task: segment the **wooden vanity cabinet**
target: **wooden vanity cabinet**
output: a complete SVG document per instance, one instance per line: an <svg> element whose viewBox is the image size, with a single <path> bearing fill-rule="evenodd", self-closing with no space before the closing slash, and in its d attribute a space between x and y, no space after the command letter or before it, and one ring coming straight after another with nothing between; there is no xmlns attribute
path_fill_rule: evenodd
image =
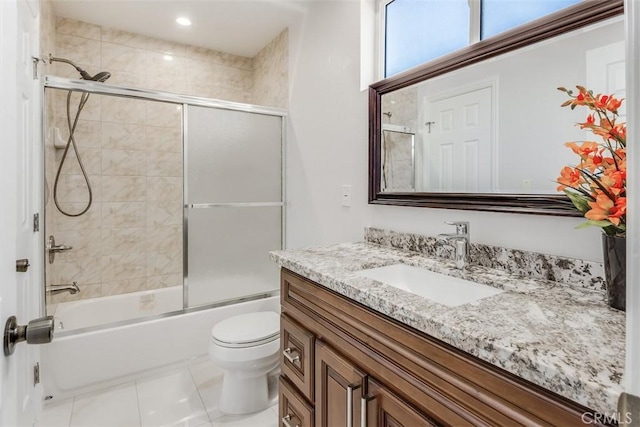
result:
<svg viewBox="0 0 640 427"><path fill-rule="evenodd" d="M584 426L586 421L591 425L603 425L583 417L584 413L593 411L511 374L351 300L288 270L281 269L281 363L279 425L283 427L407 427L430 426Z"/></svg>

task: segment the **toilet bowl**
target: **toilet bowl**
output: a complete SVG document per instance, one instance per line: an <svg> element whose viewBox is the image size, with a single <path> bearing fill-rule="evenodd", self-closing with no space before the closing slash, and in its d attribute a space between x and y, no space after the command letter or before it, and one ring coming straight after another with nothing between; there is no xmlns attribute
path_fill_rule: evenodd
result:
<svg viewBox="0 0 640 427"><path fill-rule="evenodd" d="M238 415L260 411L272 405L277 397L277 388L273 379L278 373L280 341L279 336L279 315L274 312L266 311L237 315L219 322L212 328L209 352L212 361L224 372L222 389L218 408L222 413Z"/></svg>

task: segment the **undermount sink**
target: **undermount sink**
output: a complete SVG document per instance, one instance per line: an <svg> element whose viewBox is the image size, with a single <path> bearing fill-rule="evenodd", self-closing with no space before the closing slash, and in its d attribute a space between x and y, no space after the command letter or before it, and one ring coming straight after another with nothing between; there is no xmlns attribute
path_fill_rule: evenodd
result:
<svg viewBox="0 0 640 427"><path fill-rule="evenodd" d="M453 307L465 304L502 293L504 291L490 286L430 271L425 269L404 264L391 265L359 271L357 275L369 278L420 296L441 304Z"/></svg>

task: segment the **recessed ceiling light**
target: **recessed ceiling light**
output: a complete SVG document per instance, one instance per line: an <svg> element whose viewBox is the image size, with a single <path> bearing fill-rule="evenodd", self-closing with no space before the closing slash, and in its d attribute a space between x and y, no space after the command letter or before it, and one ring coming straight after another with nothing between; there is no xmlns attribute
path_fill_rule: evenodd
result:
<svg viewBox="0 0 640 427"><path fill-rule="evenodd" d="M166 61L173 61L173 56L169 55L164 55L163 58Z"/></svg>
<svg viewBox="0 0 640 427"><path fill-rule="evenodd" d="M176 20L177 23L184 26L190 26L191 24L191 20L186 17L178 17Z"/></svg>

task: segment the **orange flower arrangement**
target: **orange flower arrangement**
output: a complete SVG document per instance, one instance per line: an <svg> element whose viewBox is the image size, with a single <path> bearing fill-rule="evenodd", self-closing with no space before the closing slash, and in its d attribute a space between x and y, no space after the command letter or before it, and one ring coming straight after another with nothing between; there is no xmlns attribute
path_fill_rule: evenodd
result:
<svg viewBox="0 0 640 427"><path fill-rule="evenodd" d="M565 166L557 179L558 185L557 190L565 193L579 211L583 213L588 221L577 227L600 226L607 235L624 237L626 232L626 124L617 122L619 109L623 101L611 95L595 94L581 86L576 86L578 90L577 95L563 87L558 88L570 97L561 107L570 106L572 110L578 106L586 106L590 111L585 122L576 124L582 129L587 129L601 138L601 142L587 141L569 142L564 144L580 157L580 162L576 167Z"/></svg>

